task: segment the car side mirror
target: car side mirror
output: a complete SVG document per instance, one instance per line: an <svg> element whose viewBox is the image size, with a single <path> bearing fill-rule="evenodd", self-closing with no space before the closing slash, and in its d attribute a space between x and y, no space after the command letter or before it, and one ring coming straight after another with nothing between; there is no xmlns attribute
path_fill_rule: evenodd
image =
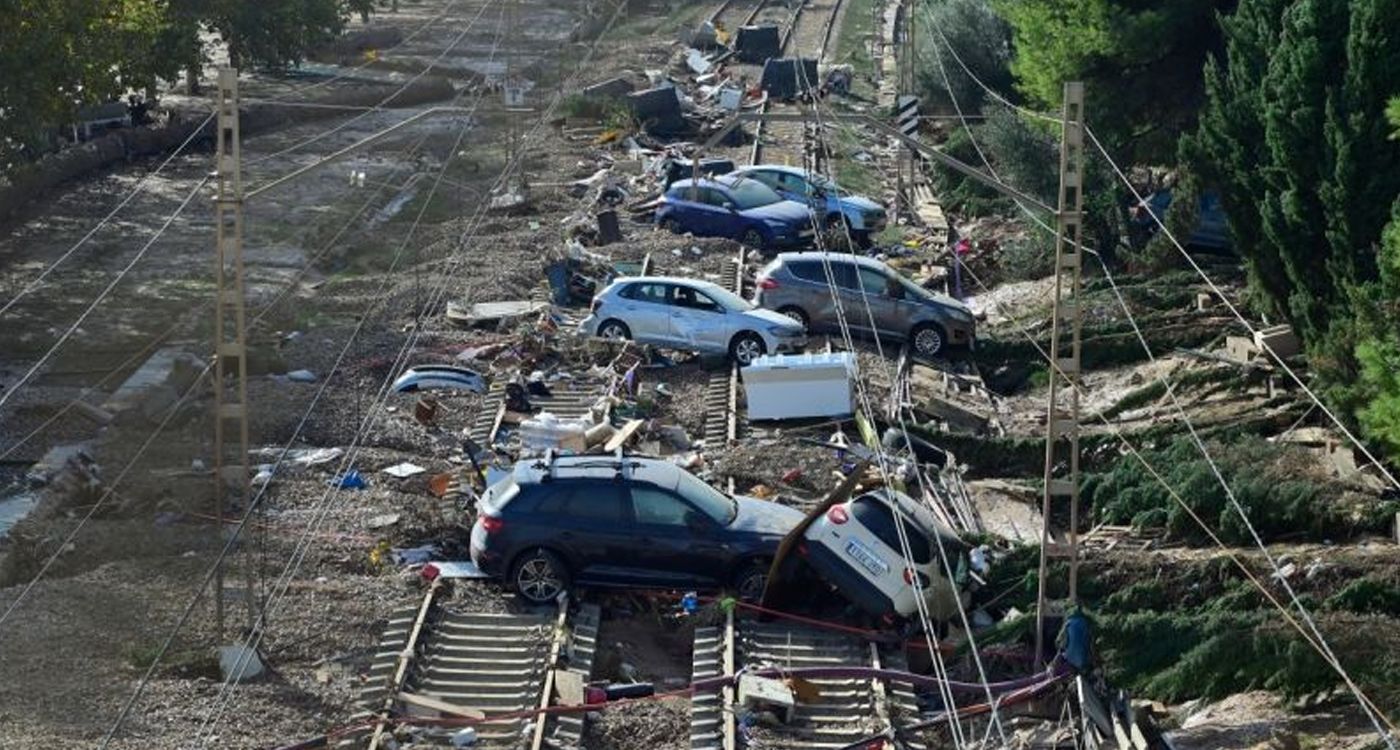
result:
<svg viewBox="0 0 1400 750"><path fill-rule="evenodd" d="M737 208L733 202L729 201L725 201L722 205L724 208L731 212L736 212Z"/></svg>

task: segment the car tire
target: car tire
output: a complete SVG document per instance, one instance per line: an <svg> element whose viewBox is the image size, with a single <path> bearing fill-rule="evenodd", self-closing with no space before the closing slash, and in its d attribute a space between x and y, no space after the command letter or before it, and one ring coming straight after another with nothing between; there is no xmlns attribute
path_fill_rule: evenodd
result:
<svg viewBox="0 0 1400 750"><path fill-rule="evenodd" d="M751 560L740 566L733 580L734 589L738 599L745 602L755 603L762 600L767 581L770 565L767 560Z"/></svg>
<svg viewBox="0 0 1400 750"><path fill-rule="evenodd" d="M531 604L546 604L553 603L559 595L569 589L571 578L565 564L553 553L542 548L536 548L521 555L511 567L510 580L511 586L520 597Z"/></svg>
<svg viewBox="0 0 1400 750"><path fill-rule="evenodd" d="M802 324L804 331L809 330L810 324L810 318L801 308L794 305L789 305L778 309L777 312L790 318Z"/></svg>
<svg viewBox="0 0 1400 750"><path fill-rule="evenodd" d="M767 244L762 233L757 229L752 228L747 230L741 235L740 240L741 244L756 250L763 250Z"/></svg>
<svg viewBox="0 0 1400 750"><path fill-rule="evenodd" d="M935 324L928 323L915 326L910 335L910 346L916 356L928 358L942 355L947 349L947 337L942 328Z"/></svg>
<svg viewBox="0 0 1400 750"><path fill-rule="evenodd" d="M756 358L766 353L766 346L762 338L756 333L746 331L735 336L730 345L730 358L741 367L747 366Z"/></svg>
<svg viewBox="0 0 1400 750"><path fill-rule="evenodd" d="M615 319L610 319L602 323L598 328L598 337L616 341L627 340L631 339L630 330L625 323Z"/></svg>
<svg viewBox="0 0 1400 750"><path fill-rule="evenodd" d="M675 219L667 218L661 222L661 228L669 233L677 235L683 234L683 230L680 224Z"/></svg>

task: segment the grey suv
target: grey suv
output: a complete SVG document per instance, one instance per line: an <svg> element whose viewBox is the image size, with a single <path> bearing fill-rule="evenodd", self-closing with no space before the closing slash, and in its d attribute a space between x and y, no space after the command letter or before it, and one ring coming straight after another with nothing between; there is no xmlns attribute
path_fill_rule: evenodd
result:
<svg viewBox="0 0 1400 750"><path fill-rule="evenodd" d="M882 262L868 257L814 252L779 254L758 276L754 301L759 306L785 314L803 323L809 331L839 332L838 318L831 287L833 281L852 333L910 342L916 355L926 357L942 355L949 346L974 345L976 324L973 314L966 306L950 297L927 290L910 281ZM872 316L876 331L871 329Z"/></svg>

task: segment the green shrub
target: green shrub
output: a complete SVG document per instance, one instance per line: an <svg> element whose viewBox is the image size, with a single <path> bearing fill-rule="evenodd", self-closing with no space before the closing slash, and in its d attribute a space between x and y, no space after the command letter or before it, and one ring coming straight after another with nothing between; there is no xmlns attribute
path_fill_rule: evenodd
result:
<svg viewBox="0 0 1400 750"><path fill-rule="evenodd" d="M1373 577L1369 577L1354 581L1327 599L1323 607L1329 610L1341 610L1364 614L1375 614L1393 616L1400 616L1400 588L1394 581L1388 582Z"/></svg>

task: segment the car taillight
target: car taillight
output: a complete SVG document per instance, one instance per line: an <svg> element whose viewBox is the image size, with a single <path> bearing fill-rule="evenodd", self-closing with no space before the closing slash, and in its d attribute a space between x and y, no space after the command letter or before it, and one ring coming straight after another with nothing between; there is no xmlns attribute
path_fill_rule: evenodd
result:
<svg viewBox="0 0 1400 750"><path fill-rule="evenodd" d="M826 515L829 521L835 524L844 524L849 520L849 516L844 507L840 505L832 506L828 511Z"/></svg>
<svg viewBox="0 0 1400 750"><path fill-rule="evenodd" d="M776 280L769 277L764 277L758 281L758 287L763 290L769 290L778 288L781 285Z"/></svg>
<svg viewBox="0 0 1400 750"><path fill-rule="evenodd" d="M504 520L498 517L486 515L482 515L478 520L484 531L488 534L498 533L504 529Z"/></svg>
<svg viewBox="0 0 1400 750"><path fill-rule="evenodd" d="M911 568L905 568L903 572L903 579L906 584L912 584L915 579L915 571Z"/></svg>

